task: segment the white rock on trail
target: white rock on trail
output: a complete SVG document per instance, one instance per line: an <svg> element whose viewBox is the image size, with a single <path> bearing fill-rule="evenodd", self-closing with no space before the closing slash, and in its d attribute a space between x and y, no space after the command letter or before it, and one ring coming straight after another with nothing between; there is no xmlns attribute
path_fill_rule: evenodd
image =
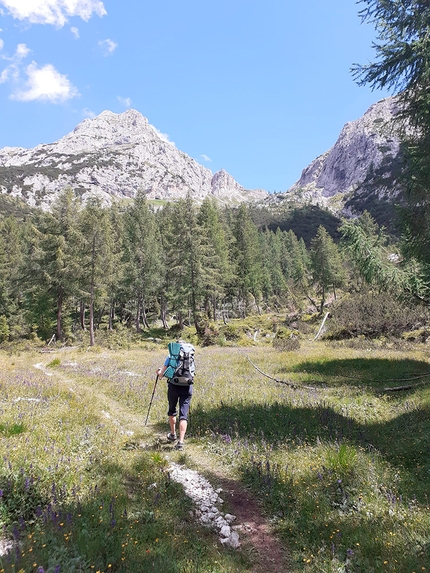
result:
<svg viewBox="0 0 430 573"><path fill-rule="evenodd" d="M224 503L218 494L223 491L220 489L214 490L208 480L195 471L177 464L171 463L168 469L170 477L172 480L183 485L186 495L192 499L197 507L194 513L201 523L206 526L219 531L221 544L237 549L240 545L240 540L237 531L232 531L230 525L236 518L234 515L228 514L224 515L215 505Z"/></svg>

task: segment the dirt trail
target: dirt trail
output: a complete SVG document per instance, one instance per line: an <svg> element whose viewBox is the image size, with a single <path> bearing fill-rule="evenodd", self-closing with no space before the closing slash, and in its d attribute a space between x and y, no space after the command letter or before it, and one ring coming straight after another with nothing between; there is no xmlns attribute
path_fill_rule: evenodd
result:
<svg viewBox="0 0 430 573"><path fill-rule="evenodd" d="M250 553L255 561L251 573L286 573L290 570L288 553L274 534L271 526L257 501L241 482L226 475L219 466L214 471L213 464L206 460L200 449L197 453L195 448L187 445L187 454L215 488L220 487L223 491L222 496L228 507L228 511L237 517L235 523L243 525L239 531L242 547Z"/></svg>
<svg viewBox="0 0 430 573"><path fill-rule="evenodd" d="M265 517L257 501L247 489L237 480L227 476L219 465L215 471L210 460L206 460L202 450L188 443L184 452L191 461L193 468L204 475L210 482L214 488L220 487L223 491L222 495L230 513L234 514L237 518L235 523L242 525L239 533L242 550L248 552L254 564L249 573L289 573L288 554L273 532L271 525ZM141 443L138 447L151 448L147 440L152 440L153 447L160 443L160 436L152 430L150 425L144 428L144 415L131 414L122 404L98 391L97 396L102 399L103 407L100 411L101 415L111 421L122 429L122 433L130 435L134 433L130 428L143 430L147 437L146 443ZM33 365L49 376L53 375L60 381L66 384L71 392L86 395L89 391L94 398L93 392L82 381L75 378L71 372L67 378L58 371L50 371L41 363ZM170 457L170 453L177 455L171 445L160 448ZM115 419L110 416L109 411L115 412Z"/></svg>

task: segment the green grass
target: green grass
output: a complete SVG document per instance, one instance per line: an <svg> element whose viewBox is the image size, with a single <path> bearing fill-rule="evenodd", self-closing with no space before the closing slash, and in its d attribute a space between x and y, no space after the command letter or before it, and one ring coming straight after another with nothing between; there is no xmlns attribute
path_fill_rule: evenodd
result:
<svg viewBox="0 0 430 573"><path fill-rule="evenodd" d="M249 348L198 348L196 378L185 454L173 452L159 440L167 432L165 380L158 382L146 428L144 424L155 381L155 370L165 360L165 344L114 350L56 350L47 357L30 351L12 355L0 354L2 404L0 434L0 526L21 544L8 556L0 558L0 571L82 572L86 571L209 573L251 571L253 556L243 551L227 550L216 543L216 536L190 518L191 503L166 474L166 456L199 469L208 466L246 484L253 491L290 554L292 572L403 573L430 571L430 454L430 383L402 393L382 393L381 388L399 386L400 380L430 373L430 355L426 346L408 346L409 350L340 347L322 342L302 342L298 352L278 352L262 341ZM248 362L246 355L268 376L296 384L296 389L263 376ZM33 368L44 359L45 370Z"/></svg>

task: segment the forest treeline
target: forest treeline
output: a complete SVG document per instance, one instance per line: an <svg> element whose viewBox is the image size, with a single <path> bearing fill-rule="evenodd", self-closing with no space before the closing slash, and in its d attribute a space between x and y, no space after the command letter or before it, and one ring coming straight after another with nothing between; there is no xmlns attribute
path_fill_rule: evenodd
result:
<svg viewBox="0 0 430 573"><path fill-rule="evenodd" d="M21 222L11 214L1 220L1 277L2 291L0 306L3 338L27 336L33 332L45 340L55 333L59 340L80 328L89 330L92 345L95 331L102 323L111 329L118 323L134 327L138 333L158 317L166 329L170 317L174 316L179 326L190 320L200 333L206 320L243 316L269 306L278 309L305 293L312 282L320 281L324 291L342 286L345 275L337 247L322 226L318 233L319 242L309 251L293 232L259 230L251 217L250 208L244 204L235 209L219 207L214 200L206 199L200 207L189 197L154 210L141 192L127 208L116 204L104 208L98 200L90 200L84 206L69 189L61 194L50 212L36 212ZM322 271L317 250L326 252L325 279L317 278Z"/></svg>
<svg viewBox="0 0 430 573"><path fill-rule="evenodd" d="M36 211L21 218L13 214L4 215L0 220L0 341L35 336L48 341L54 334L58 340L70 339L80 330L88 330L92 346L98 328L114 329L120 324L140 332L158 320L166 330L172 322L180 328L191 323L202 337L209 321L244 317L252 313L299 309L309 306L316 312L322 312L329 296L335 298L338 292L359 292L365 282L370 283L375 276L385 290L383 279L388 276L387 289L397 283L398 269L390 262L392 275L387 274L387 261L374 249L380 239L377 226L367 214L358 222L345 223L341 228L346 248L340 249L322 225L308 246L291 231L258 228L251 215L252 210L246 203L234 208L219 206L212 198L206 198L200 206L194 203L191 196L155 209L140 192L127 206L118 203L106 208L96 198L82 204L72 190L66 190L58 197L50 212ZM368 270L368 258L360 264L360 248L370 249L374 255L373 268Z"/></svg>

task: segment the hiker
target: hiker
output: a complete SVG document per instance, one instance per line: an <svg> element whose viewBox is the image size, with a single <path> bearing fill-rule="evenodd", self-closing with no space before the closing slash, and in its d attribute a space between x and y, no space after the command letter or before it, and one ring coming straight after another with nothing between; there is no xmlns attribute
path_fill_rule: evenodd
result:
<svg viewBox="0 0 430 573"><path fill-rule="evenodd" d="M174 448L181 451L184 446L184 440L188 422L188 416L192 394L194 371L194 347L182 341L178 341L178 343L169 343L169 356L167 357L163 366L157 370L157 374L160 379L164 374L168 379L168 414L170 429L167 439L170 442L175 442L177 438L176 430L177 408L179 401L179 438Z"/></svg>

